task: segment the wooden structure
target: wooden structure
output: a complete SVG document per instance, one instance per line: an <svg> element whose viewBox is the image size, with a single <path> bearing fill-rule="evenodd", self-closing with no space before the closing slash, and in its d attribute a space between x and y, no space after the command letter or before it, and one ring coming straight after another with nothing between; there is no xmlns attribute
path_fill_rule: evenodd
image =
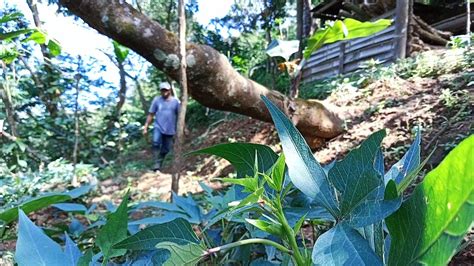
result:
<svg viewBox="0 0 474 266"><path fill-rule="evenodd" d="M390 18L395 21L390 27L378 33L368 37L339 42L327 45L312 55L308 60L302 72L302 82L306 83L337 75L346 74L354 71L360 68L361 64L371 59L377 60L382 64L389 64L395 61L399 58L403 58L407 56L408 35L409 27L409 17L412 12L410 9L410 0L396 0L396 8L393 10L370 20L375 20L381 18ZM423 18L427 21L434 27L441 30L447 30L457 33L461 33L453 28L465 25L466 19L466 13L459 13L459 9L447 8L444 16L438 16L438 20L432 17L433 7L415 2L413 6L414 11L426 14ZM353 0L351 1L337 0L331 0L323 2L312 10L314 17L324 20L344 19L345 17L342 9L345 4L355 4L362 1ZM361 21L365 18L359 18Z"/></svg>

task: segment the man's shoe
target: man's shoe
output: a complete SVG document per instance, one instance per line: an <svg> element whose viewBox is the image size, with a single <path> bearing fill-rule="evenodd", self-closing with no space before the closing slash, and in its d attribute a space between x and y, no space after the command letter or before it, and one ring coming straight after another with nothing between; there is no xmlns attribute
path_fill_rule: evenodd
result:
<svg viewBox="0 0 474 266"><path fill-rule="evenodd" d="M161 168L161 162L159 162L155 164L152 169L154 171L159 171Z"/></svg>

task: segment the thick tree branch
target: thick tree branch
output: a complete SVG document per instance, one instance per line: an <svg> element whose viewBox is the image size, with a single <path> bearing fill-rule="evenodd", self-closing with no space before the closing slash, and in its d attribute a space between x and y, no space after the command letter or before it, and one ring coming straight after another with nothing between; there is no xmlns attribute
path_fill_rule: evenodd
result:
<svg viewBox="0 0 474 266"><path fill-rule="evenodd" d="M310 143L319 138L332 138L343 132L342 122L337 115L328 109L320 102L310 102L298 99L293 102L282 94L268 89L242 76L232 68L226 57L209 46L187 43L186 48L187 78L190 94L198 101L205 106L221 110L235 112L266 121L272 120L259 95L265 95L292 117L294 123ZM178 38L162 26L136 10L124 1L116 0L59 0L60 4L79 17L101 33L132 49L175 80L179 77Z"/></svg>

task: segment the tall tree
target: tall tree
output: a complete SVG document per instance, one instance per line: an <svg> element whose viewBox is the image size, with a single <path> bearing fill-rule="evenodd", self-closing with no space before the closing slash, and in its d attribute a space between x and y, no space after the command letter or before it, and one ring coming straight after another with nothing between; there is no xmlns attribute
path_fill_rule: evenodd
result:
<svg viewBox="0 0 474 266"><path fill-rule="evenodd" d="M235 112L266 121L271 121L271 118L259 96L265 95L287 113L312 147L316 147L321 144L321 140L335 137L343 132L342 120L322 102L297 99L290 99L278 92L270 90L242 76L232 68L226 57L209 46L187 43L187 54L186 58L187 68L187 82L191 95L202 104L208 107L222 110ZM144 15L122 0L100 1L74 0L59 0L60 4L76 15L80 17L93 28L127 46L145 58L157 68L162 70L174 79L178 81L180 65L178 40L174 34L164 29L162 25Z"/></svg>
<svg viewBox="0 0 474 266"><path fill-rule="evenodd" d="M43 81L39 84L43 89L39 91L40 97L46 108L50 114L53 118L57 116L59 111L58 107L58 103L61 93L57 90L51 90L52 86L56 79L55 77L57 76L54 72L54 70L51 65L51 54L46 43L40 45L43 62L43 67L46 74L41 76L44 78L36 78ZM28 6L32 14L34 23L38 30L42 30L42 24L37 6L37 0L26 0Z"/></svg>
<svg viewBox="0 0 474 266"><path fill-rule="evenodd" d="M177 126L176 139L174 147L175 165L174 173L172 179L172 183L171 190L178 194L179 186L179 182L181 169L183 165L183 150L185 121L186 112L187 108L188 96L187 80L186 67L186 26L185 9L184 0L179 0L178 6L179 20L179 49L180 67L179 80L181 88L181 103L178 117Z"/></svg>

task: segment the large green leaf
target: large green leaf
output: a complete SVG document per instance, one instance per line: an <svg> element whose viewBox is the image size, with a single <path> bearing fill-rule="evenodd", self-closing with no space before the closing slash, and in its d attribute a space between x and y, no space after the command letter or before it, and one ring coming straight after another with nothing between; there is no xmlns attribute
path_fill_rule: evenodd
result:
<svg viewBox="0 0 474 266"><path fill-rule="evenodd" d="M113 41L114 55L115 53L116 59L119 63L120 63L124 62L129 53L129 49L127 47L123 46L117 42L115 41Z"/></svg>
<svg viewBox="0 0 474 266"><path fill-rule="evenodd" d="M225 144L221 144L189 153L190 155L201 154L209 154L221 157L229 161L233 165L237 172L237 177L254 176L255 157L256 153L258 157L258 168L260 172L265 172L272 167L278 158L277 154L269 147L264 145L248 143L229 143Z"/></svg>
<svg viewBox="0 0 474 266"><path fill-rule="evenodd" d="M313 265L369 265L374 266L379 265L383 265L380 259L371 248L366 240L354 229L342 223L340 223L323 234L318 238L313 248L312 257Z"/></svg>
<svg viewBox="0 0 474 266"><path fill-rule="evenodd" d="M31 41L32 41L38 44L44 44L47 40L48 39L47 35L43 32L39 30L35 30L27 39L23 40L24 42Z"/></svg>
<svg viewBox="0 0 474 266"><path fill-rule="evenodd" d="M314 33L308 40L307 47L304 52L304 58L307 59L310 57L312 53L321 48L323 45L349 39L364 37L374 34L386 28L391 25L391 20L383 19L378 20L374 22L361 22L347 17L344 21L336 20L333 25L319 30Z"/></svg>
<svg viewBox="0 0 474 266"><path fill-rule="evenodd" d="M12 12L14 13L7 14L1 17L0 20L0 24L2 24L10 21L19 19L19 18L23 17L23 14L20 12Z"/></svg>
<svg viewBox="0 0 474 266"><path fill-rule="evenodd" d="M50 39L47 45L49 51L52 56L58 56L61 52L61 47L58 41L57 41L53 39Z"/></svg>
<svg viewBox="0 0 474 266"><path fill-rule="evenodd" d="M161 249L165 249L170 252L170 256L163 264L163 266L173 266L184 265L188 266L193 265L197 265L198 261L205 255L205 249L201 245L194 243L189 243L185 245L181 245L176 243L170 242L162 242L158 244L157 243L156 248Z"/></svg>
<svg viewBox="0 0 474 266"><path fill-rule="evenodd" d="M397 210L401 203L401 199L389 200L384 200L384 182L379 172L375 169L374 164L376 160L376 156L379 151L381 142L385 135L385 131L381 130L373 134L366 140L362 143L360 147L351 151L343 160L336 162L334 166L329 170L329 179L340 193L339 204L341 213L338 219L346 221L355 228L366 226L378 222Z"/></svg>
<svg viewBox="0 0 474 266"><path fill-rule="evenodd" d="M121 203L115 212L108 215L106 224L101 228L97 236L96 242L97 246L101 249L104 257L104 261L106 261L110 258L123 255L127 251L124 249L114 249L113 245L121 241L127 237L127 223L128 221L127 208L129 193L126 193Z"/></svg>
<svg viewBox="0 0 474 266"><path fill-rule="evenodd" d="M169 222L148 227L118 243L113 246L117 249L140 250L147 250L154 249L156 245L161 242L171 242L179 244L194 243L200 243L194 232L189 222L181 218L179 218Z"/></svg>
<svg viewBox="0 0 474 266"><path fill-rule="evenodd" d="M54 193L40 196L32 199L20 204L19 205L4 211L5 212L0 213L0 220L3 220L7 224L17 219L18 215L18 208L22 209L25 213L29 213L43 208L53 204L63 202L71 199L71 196L64 193Z"/></svg>
<svg viewBox="0 0 474 266"><path fill-rule="evenodd" d="M391 237L391 245L389 259L389 265L446 265L455 253L458 246L466 233L472 225L474 218L474 135L462 142L442 161L440 165L428 174L422 183L415 190L412 196L402 204L401 208L386 220Z"/></svg>
<svg viewBox="0 0 474 266"><path fill-rule="evenodd" d="M284 113L267 98L263 95L262 98L268 109L271 115L280 138L285 156L286 164L288 168L288 174L293 184L306 195L325 208L335 217L339 212L335 198L334 191L330 185L326 175L323 169L312 153L306 142L301 134L294 126L290 120L286 117Z"/></svg>
<svg viewBox="0 0 474 266"><path fill-rule="evenodd" d="M31 29L19 29L21 30L17 30L9 32L4 33L0 33L0 40L2 41L8 39L13 39L25 34L29 33L35 30Z"/></svg>
<svg viewBox="0 0 474 266"><path fill-rule="evenodd" d="M62 266L67 261L67 257L63 252L59 244L58 244L51 239L38 227L32 222L29 219L21 209L19 214L18 237L15 254L15 258L18 265L33 266L39 265L44 266Z"/></svg>

